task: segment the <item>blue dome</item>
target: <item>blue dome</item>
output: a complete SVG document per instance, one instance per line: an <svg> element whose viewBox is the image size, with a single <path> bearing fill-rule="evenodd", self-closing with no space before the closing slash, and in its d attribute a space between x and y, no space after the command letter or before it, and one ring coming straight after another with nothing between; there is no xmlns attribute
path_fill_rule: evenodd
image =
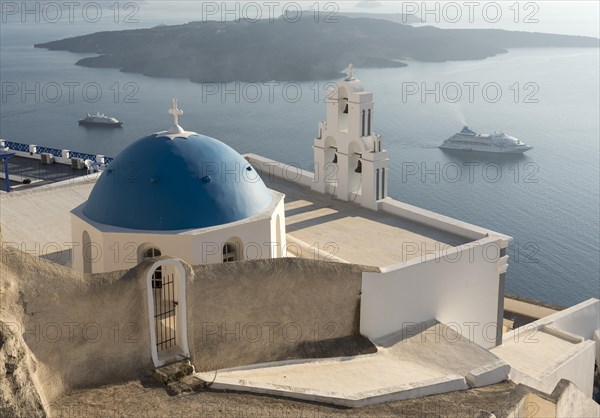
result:
<svg viewBox="0 0 600 418"><path fill-rule="evenodd" d="M230 147L215 139L197 134L172 139L162 134L154 134L136 141L123 150L104 171L95 185L83 209L83 213L90 219L99 223L132 229L147 230L178 230L211 227L245 219L267 208L273 197L257 173L243 157Z"/></svg>

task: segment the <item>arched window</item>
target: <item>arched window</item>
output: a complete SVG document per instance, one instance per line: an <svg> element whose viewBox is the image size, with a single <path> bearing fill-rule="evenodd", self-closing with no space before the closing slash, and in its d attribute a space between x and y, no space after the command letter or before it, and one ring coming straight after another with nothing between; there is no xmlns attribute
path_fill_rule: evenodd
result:
<svg viewBox="0 0 600 418"><path fill-rule="evenodd" d="M152 288L161 289L163 284L162 277L162 267L160 266L153 272L152 281ZM142 251L142 259L147 259L161 256L161 252L158 248L154 247L150 247Z"/></svg>
<svg viewBox="0 0 600 418"><path fill-rule="evenodd" d="M232 262L237 261L237 253L235 244L231 243L228 242L223 245L223 262Z"/></svg>
<svg viewBox="0 0 600 418"><path fill-rule="evenodd" d="M157 257L160 256L161 256L161 252L158 248L154 247L150 247L150 248L145 249L143 253L143 257L144 259Z"/></svg>
<svg viewBox="0 0 600 418"><path fill-rule="evenodd" d="M365 117L366 111L363 109L361 113L362 115L361 131L362 135L360 136L364 137L365 135Z"/></svg>
<svg viewBox="0 0 600 418"><path fill-rule="evenodd" d="M84 231L82 235L82 247L83 269L83 273L92 273L92 245L90 236L88 232Z"/></svg>

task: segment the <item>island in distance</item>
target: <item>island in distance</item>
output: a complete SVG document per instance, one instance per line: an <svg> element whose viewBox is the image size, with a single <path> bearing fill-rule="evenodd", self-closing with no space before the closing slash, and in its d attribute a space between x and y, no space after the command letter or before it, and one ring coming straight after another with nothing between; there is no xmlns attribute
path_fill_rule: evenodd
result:
<svg viewBox="0 0 600 418"><path fill-rule="evenodd" d="M147 29L102 32L39 44L34 47L83 53L95 53L99 56L80 59L76 65L91 67L117 68L124 72L141 73L148 76L187 78L194 82L218 82L245 81L249 82L322 80L336 78L349 61L362 68L404 67L406 59L431 62L483 59L506 52L506 48L532 47L599 47L599 38L487 29L441 29L429 26L415 27L383 19L360 17L335 16L336 23L321 21L316 24L312 16L293 23L280 18L273 21L192 22L187 24L170 26L162 25Z"/></svg>

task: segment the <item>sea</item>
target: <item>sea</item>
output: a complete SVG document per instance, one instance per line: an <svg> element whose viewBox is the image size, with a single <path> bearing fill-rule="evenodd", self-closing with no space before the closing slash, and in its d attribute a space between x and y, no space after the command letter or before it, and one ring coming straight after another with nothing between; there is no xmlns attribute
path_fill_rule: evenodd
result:
<svg viewBox="0 0 600 418"><path fill-rule="evenodd" d="M509 248L510 264L506 279L506 292L566 307L592 297L600 297L600 245L599 241L600 173L600 60L598 48L538 48L534 49L511 49L506 53L483 60L434 63L407 61L408 67L389 69L355 68L355 74L375 96L374 131L382 135L390 160L389 194L393 198L512 236ZM32 44L105 30L134 29L164 23L164 15L154 15L139 23L123 23L125 2L117 21L112 14L96 25L89 16L52 24L47 17L36 23L9 18L0 25L0 137L12 141L114 156L139 137L169 128L171 99L175 96L184 113L180 120L182 127L220 139L241 153L252 152L312 171L312 142L317 133L317 123L325 118L326 89L335 81L201 84L182 79L156 78L109 69L84 68L73 64L81 58L94 55L35 49ZM443 152L437 146L465 125L481 133L506 132L535 147L524 155L493 155ZM116 116L125 122L120 129L92 129L79 126L76 120L96 111Z"/></svg>

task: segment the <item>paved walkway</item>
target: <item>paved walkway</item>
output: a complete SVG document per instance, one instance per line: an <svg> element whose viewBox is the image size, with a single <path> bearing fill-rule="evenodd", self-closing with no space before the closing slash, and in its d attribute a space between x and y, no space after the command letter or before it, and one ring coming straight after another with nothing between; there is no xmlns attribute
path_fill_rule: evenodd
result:
<svg viewBox="0 0 600 418"><path fill-rule="evenodd" d="M351 357L305 361L283 362L195 374L199 379L213 383L211 388L274 395L351 407L363 406L467 389L474 384L469 375L485 368L493 375L488 384L497 383L507 378L509 368L494 355L461 337L451 329L440 324L422 328L418 334L403 338L401 333L376 342L378 346L378 353Z"/></svg>

